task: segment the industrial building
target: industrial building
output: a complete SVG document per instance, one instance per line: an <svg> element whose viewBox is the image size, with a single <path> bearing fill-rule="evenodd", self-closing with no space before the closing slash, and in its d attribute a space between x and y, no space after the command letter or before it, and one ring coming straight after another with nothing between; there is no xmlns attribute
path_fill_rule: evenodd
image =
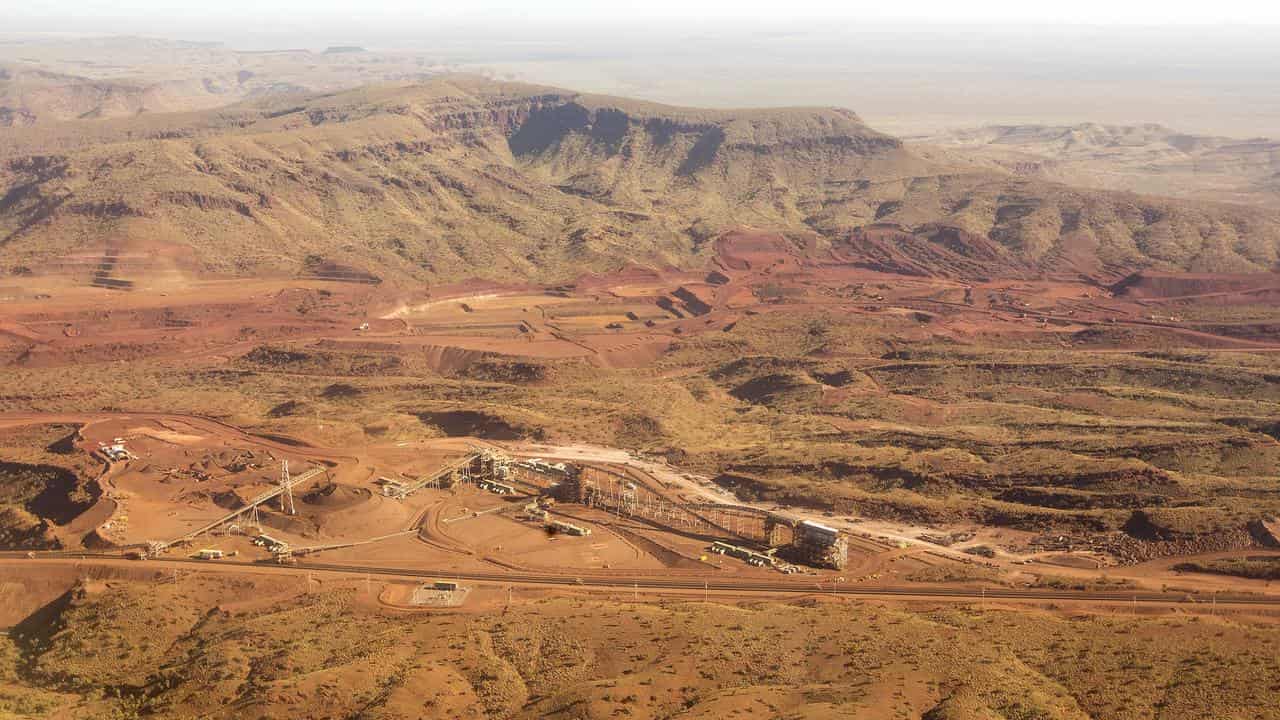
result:
<svg viewBox="0 0 1280 720"><path fill-rule="evenodd" d="M446 607L456 607L462 605L469 594L471 588L459 585L456 581L443 581L437 580L430 583L424 583L413 590L410 602L414 605L423 606Z"/></svg>
<svg viewBox="0 0 1280 720"><path fill-rule="evenodd" d="M405 483L395 479L383 476L376 479L375 483L381 487L381 491L384 496L393 497L397 497L401 495L406 487Z"/></svg>
<svg viewBox="0 0 1280 720"><path fill-rule="evenodd" d="M473 446L473 453L441 471L433 485L443 488L460 481L503 496L531 491L547 501L550 497L641 519L679 531L726 540L713 546L712 552L734 556L756 566L775 566L774 554L748 550L747 545L774 548L798 562L815 567L843 569L848 562L848 539L838 529L789 515L733 503L679 502L645 481L645 476L590 464L552 463L540 458L518 459L492 449ZM549 530L577 536L589 534L590 530L562 521L546 521L545 513L526 505L521 517L545 522ZM387 494L404 497L397 489ZM746 546L733 544L740 539Z"/></svg>
<svg viewBox="0 0 1280 720"><path fill-rule="evenodd" d="M265 534L260 534L253 539L252 543L257 546L264 547L269 551L278 554L288 550L288 543Z"/></svg>
<svg viewBox="0 0 1280 720"><path fill-rule="evenodd" d="M848 540L839 530L810 520L802 520L797 524L793 546L801 560L807 564L817 567L827 567L835 569L844 569L848 561Z"/></svg>
<svg viewBox="0 0 1280 720"><path fill-rule="evenodd" d="M101 448L102 453L111 461L116 462L128 461L133 457L123 444L117 442L116 444L108 445Z"/></svg>
<svg viewBox="0 0 1280 720"><path fill-rule="evenodd" d="M482 479L477 482L477 486L481 489L500 495L508 495L513 494L517 491L513 486L500 482Z"/></svg>
<svg viewBox="0 0 1280 720"><path fill-rule="evenodd" d="M520 461L517 465L542 474L551 475L557 475L563 478L569 478L573 473L572 466L566 463L551 463L538 458L534 458L528 460Z"/></svg>
<svg viewBox="0 0 1280 720"><path fill-rule="evenodd" d="M524 506L521 516L525 519L540 522L545 522L547 518L547 510L536 502L532 502Z"/></svg>
<svg viewBox="0 0 1280 720"><path fill-rule="evenodd" d="M552 520L547 523L547 527L554 531L576 536L587 536L591 534L591 530L568 522L557 520Z"/></svg>
<svg viewBox="0 0 1280 720"><path fill-rule="evenodd" d="M751 566L763 567L772 565L775 560L772 556L745 548L716 540L710 547L710 552L722 555L726 555L740 559Z"/></svg>

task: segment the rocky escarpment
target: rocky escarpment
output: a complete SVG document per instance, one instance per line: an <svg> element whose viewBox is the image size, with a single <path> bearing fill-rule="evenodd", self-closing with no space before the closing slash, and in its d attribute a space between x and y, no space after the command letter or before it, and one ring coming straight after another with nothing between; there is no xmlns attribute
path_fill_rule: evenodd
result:
<svg viewBox="0 0 1280 720"><path fill-rule="evenodd" d="M629 260L678 265L695 264L702 240L753 216L768 224L803 226L790 186L809 187L830 168L855 176L868 158L901 151L898 141L866 128L851 111L825 109L733 112L685 110L530 86L461 77L414 85L364 89L287 102L269 100L212 113L109 121L64 132L57 125L0 143L6 201L0 207L1 252L24 267L83 251L109 235L126 254L165 238L191 248L175 256L192 259L199 272L305 272L315 258L377 277L560 276L586 268L608 269ZM754 176L767 176L787 198L758 195Z"/></svg>
<svg viewBox="0 0 1280 720"><path fill-rule="evenodd" d="M850 162L902 148L898 140L868 128L853 111L835 108L735 111L692 110L597 96L576 96L535 108L510 134L510 148L517 157L537 159L566 174L578 169L595 170L601 161L619 157L622 171L653 165L676 177L690 177L707 168L718 167L725 170L738 161L771 159L780 162L771 169L798 169L806 162L823 161L828 172L840 172L840 162Z"/></svg>
<svg viewBox="0 0 1280 720"><path fill-rule="evenodd" d="M1280 219L1263 211L1079 190L993 172L962 171L919 158L895 139L870 129L850 110L819 108L732 111L685 109L465 76L447 76L420 83L371 87L304 98L265 99L211 112L143 116L15 129L0 139L0 268L47 268L60 258L101 252L107 239L118 252L160 256L200 273L298 275L318 259L359 276L404 281L469 277L556 279L633 262L691 267L705 264L711 238L740 225L824 236L846 261L895 272L954 277L1021 277L1060 271L1112 281L1137 269L1255 272L1273 268L1280 256Z"/></svg>

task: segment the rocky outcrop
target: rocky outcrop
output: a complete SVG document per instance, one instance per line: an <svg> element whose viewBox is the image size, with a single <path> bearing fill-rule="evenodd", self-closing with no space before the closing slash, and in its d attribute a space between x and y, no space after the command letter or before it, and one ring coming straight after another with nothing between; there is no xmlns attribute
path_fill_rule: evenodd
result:
<svg viewBox="0 0 1280 720"><path fill-rule="evenodd" d="M1280 521L1273 519L1256 519L1248 524L1248 532L1256 543L1262 547L1275 548L1280 548Z"/></svg>

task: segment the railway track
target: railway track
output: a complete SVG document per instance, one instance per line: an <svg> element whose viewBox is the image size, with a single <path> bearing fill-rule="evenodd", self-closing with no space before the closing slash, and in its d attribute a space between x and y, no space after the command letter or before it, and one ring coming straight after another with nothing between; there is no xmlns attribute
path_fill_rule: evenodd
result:
<svg viewBox="0 0 1280 720"><path fill-rule="evenodd" d="M1184 593L1140 591L1082 591L1002 588L949 588L930 586L853 586L828 580L823 582L673 578L647 576L609 577L552 573L463 571L395 568L327 563L297 562L285 565L268 562L225 560L210 561L180 558L137 561L166 567L176 565L210 568L239 568L258 571L294 572L301 571L354 575L372 575L410 579L446 579L498 584L510 584L589 589L653 590L721 592L776 595L826 595L850 598L916 598L964 601L1006 601L1029 602L1056 601L1141 604L1146 605L1209 605L1211 598ZM41 553L0 552L0 562L24 562L54 561L111 565L122 561L122 555L106 553L45 552ZM1280 609L1280 596L1218 594L1211 601L1222 606L1243 606Z"/></svg>

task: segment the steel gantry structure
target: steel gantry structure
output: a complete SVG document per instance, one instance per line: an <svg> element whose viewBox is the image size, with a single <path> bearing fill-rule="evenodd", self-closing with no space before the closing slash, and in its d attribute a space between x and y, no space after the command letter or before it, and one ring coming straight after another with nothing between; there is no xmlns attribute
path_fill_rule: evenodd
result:
<svg viewBox="0 0 1280 720"><path fill-rule="evenodd" d="M288 470L288 462L283 460L280 482L275 487L256 496L239 508L180 537L170 541L149 543L149 553L154 554L170 547L188 542L214 529L226 524L247 513L256 511L259 506L279 497L282 511L291 514L296 511L293 504L292 492L294 488L326 472L326 468L317 466L309 469L300 474L291 476Z"/></svg>

